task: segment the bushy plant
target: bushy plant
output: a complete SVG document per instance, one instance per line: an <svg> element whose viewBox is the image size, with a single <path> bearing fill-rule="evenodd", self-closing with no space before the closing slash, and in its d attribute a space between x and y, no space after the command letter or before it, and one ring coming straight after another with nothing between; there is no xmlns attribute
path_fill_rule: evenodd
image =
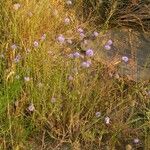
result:
<svg viewBox="0 0 150 150"><path fill-rule="evenodd" d="M72 149L76 150L97 149L124 149L125 147L144 148L149 149L149 127L150 115L149 100L150 96L149 89L149 84L145 83L138 83L130 81L125 78L121 78L116 74L111 74L110 70L96 59L96 53L92 48L82 52L80 46L83 41L85 36L90 36L95 40L99 35L99 31L92 32L96 29L89 30L88 22L84 23L78 20L76 13L80 8L82 1L75 3L69 0L65 1L59 0L32 0L8 1L2 0L0 3L1 14L0 19L0 83L0 149L7 150L33 150L42 150ZM113 43L110 39L109 44Z"/></svg>

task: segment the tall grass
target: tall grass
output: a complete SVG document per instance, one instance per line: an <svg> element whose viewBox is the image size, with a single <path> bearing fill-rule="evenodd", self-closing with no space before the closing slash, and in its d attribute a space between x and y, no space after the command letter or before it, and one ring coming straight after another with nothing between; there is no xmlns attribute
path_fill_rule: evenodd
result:
<svg viewBox="0 0 150 150"><path fill-rule="evenodd" d="M143 1L137 0L99 0L101 1L93 0L83 0L84 9L83 7L84 20L87 21L90 16L92 16L93 20L91 23L97 24L95 25L100 27L98 28L108 29L116 27L120 27L124 26L125 27L129 27L135 30L141 31L146 33L147 31L148 33L150 32L149 21L150 17L149 19L150 13L149 15L150 8L150 4L149 0L141 0Z"/></svg>
<svg viewBox="0 0 150 150"><path fill-rule="evenodd" d="M149 126L150 122L149 91L150 86L146 83L137 83L120 78L119 79L109 76L109 70L103 65L95 60L96 56L90 57L83 55L79 46L82 40L77 30L79 27L88 29L88 22L82 23L76 16L76 12L81 10L80 7L82 1L76 3L71 6L60 0L34 0L30 1L26 0L20 0L17 4L13 1L6 1L2 0L0 4L1 13L0 20L0 44L0 102L0 149L29 150L34 149L38 150L71 149L77 150L82 149L123 149L131 147L137 149L139 148L148 150L150 145L149 142L150 135ZM72 44L59 42L58 37L62 34L64 37L72 40ZM80 58L70 58L74 52L80 52ZM91 61L91 66L86 68L82 63L87 61ZM70 20L69 25L64 22L68 16Z"/></svg>

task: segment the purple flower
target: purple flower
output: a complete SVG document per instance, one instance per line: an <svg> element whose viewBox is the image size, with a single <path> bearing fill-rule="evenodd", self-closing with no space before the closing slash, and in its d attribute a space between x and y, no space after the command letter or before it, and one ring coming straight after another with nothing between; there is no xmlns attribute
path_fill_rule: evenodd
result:
<svg viewBox="0 0 150 150"><path fill-rule="evenodd" d="M88 49L86 52L86 55L91 57L92 55L93 57L94 53L92 49Z"/></svg>
<svg viewBox="0 0 150 150"><path fill-rule="evenodd" d="M130 59L126 56L124 56L123 55L122 60L127 63L129 60Z"/></svg>
<svg viewBox="0 0 150 150"><path fill-rule="evenodd" d="M136 138L133 140L134 144L137 144L141 141L137 138Z"/></svg>
<svg viewBox="0 0 150 150"><path fill-rule="evenodd" d="M91 64L91 62L90 61L86 61L84 62L80 65L84 68L89 68Z"/></svg>
<svg viewBox="0 0 150 150"><path fill-rule="evenodd" d="M78 28L78 31L79 33L83 33L84 31L82 28Z"/></svg>
<svg viewBox="0 0 150 150"><path fill-rule="evenodd" d="M112 40L111 39L107 42L107 46L108 44L109 46L113 44Z"/></svg>
<svg viewBox="0 0 150 150"><path fill-rule="evenodd" d="M39 44L36 40L34 43L35 48L36 47L40 46L39 45Z"/></svg>
<svg viewBox="0 0 150 150"><path fill-rule="evenodd" d="M63 43L65 42L65 39L63 35L62 34L58 36L58 42Z"/></svg>
<svg viewBox="0 0 150 150"><path fill-rule="evenodd" d="M43 42L46 38L46 34L43 34L41 38L41 39Z"/></svg>
<svg viewBox="0 0 150 150"><path fill-rule="evenodd" d="M98 37L99 33L95 31L94 30L93 35L96 37Z"/></svg>
<svg viewBox="0 0 150 150"><path fill-rule="evenodd" d="M28 108L29 111L32 112L36 109L35 108L33 104L31 103Z"/></svg>
<svg viewBox="0 0 150 150"><path fill-rule="evenodd" d="M110 45L106 45L103 47L107 50L110 50L111 48L111 46Z"/></svg>
<svg viewBox="0 0 150 150"><path fill-rule="evenodd" d="M17 47L14 43L11 47L12 51L13 50L17 49Z"/></svg>
<svg viewBox="0 0 150 150"><path fill-rule="evenodd" d="M80 57L80 53L78 52L76 52L72 55L76 58L79 58Z"/></svg>
<svg viewBox="0 0 150 150"><path fill-rule="evenodd" d="M101 115L101 112L96 112L95 114L98 119Z"/></svg>
<svg viewBox="0 0 150 150"><path fill-rule="evenodd" d="M107 50L110 50L111 48L112 43L113 44L112 40L109 40L105 46L104 48Z"/></svg>
<svg viewBox="0 0 150 150"><path fill-rule="evenodd" d="M109 117L105 117L105 122L106 124L110 124L110 118Z"/></svg>
<svg viewBox="0 0 150 150"><path fill-rule="evenodd" d="M70 23L70 19L69 18L65 18L64 23L65 21L66 26L67 25Z"/></svg>
<svg viewBox="0 0 150 150"><path fill-rule="evenodd" d="M84 33L80 33L80 37L82 38L86 37Z"/></svg>
<svg viewBox="0 0 150 150"><path fill-rule="evenodd" d="M19 56L21 55L17 55L14 60L15 63L19 62L21 57Z"/></svg>

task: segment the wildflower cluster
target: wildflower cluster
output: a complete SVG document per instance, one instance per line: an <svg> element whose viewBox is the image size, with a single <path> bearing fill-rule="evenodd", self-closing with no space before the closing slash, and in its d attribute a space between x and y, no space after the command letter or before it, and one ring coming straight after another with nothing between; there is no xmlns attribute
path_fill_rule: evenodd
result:
<svg viewBox="0 0 150 150"><path fill-rule="evenodd" d="M110 50L112 48L112 44L113 44L112 40L111 40L107 41L107 42L105 46L105 49L108 50Z"/></svg>
<svg viewBox="0 0 150 150"><path fill-rule="evenodd" d="M23 31L26 31L17 38L12 38L11 43L6 42L4 45L8 45L5 52L0 53L0 61L2 60L1 67L7 70L4 73L4 78L11 76L6 82L7 84L1 88L6 87L4 91L0 92L2 99L9 96L11 100L15 100L15 105L19 110L9 109L9 111L15 111L10 115L25 115L22 117L17 117L17 122L19 125L19 130L15 129L15 135L23 127L22 122L27 121L26 125L31 125L31 129L34 127L33 122L43 135L42 147L39 148L49 147L44 142L45 132L47 137L48 135L46 129L51 131L51 137L59 137L59 141L65 141L60 138L73 137L74 141L79 141L85 139L85 144L87 139L99 145L105 145L105 140L94 142L100 134L99 140L104 139L103 136L109 139L113 137L113 146L116 140L121 146L119 139L126 128L135 117L135 116L130 115L130 122L125 122L127 117L131 110L133 110L133 114L135 114L136 109L130 108L130 106L126 105L130 100L130 95L125 94L129 92L124 84L112 79L120 79L121 75L113 70L105 68L105 65L99 65L98 54L98 50L111 54L115 51L116 46L115 39L112 37L106 40L96 28L89 30L85 24L75 20L75 19L68 9L72 9L75 5L76 1L72 0L66 0L62 2L62 9L64 12L61 13L61 9L57 9L57 2L53 1L53 6L46 7L51 9L51 12L40 10L39 15L33 9L28 12L22 11L22 9L26 8L25 3L13 3L11 8L16 17L15 19L20 21L18 16L23 14L25 12L25 19L28 18L26 27L31 23L32 33L25 32L31 30L27 28ZM131 145L138 146L142 143L140 138L134 130L133 137L129 134ZM129 65L130 59L131 58L124 54L116 59L117 61L125 66ZM9 61L8 65L3 65L3 60L8 56ZM150 91L147 89L146 97L150 98ZM110 70L109 77L105 74L106 70ZM50 20L53 24L45 24ZM19 118L27 120L24 121L18 121ZM11 143L15 147L16 140ZM37 0L37 6L35 10L40 6ZM8 92L12 85L12 92ZM127 126L123 127L124 121ZM2 95L6 93L9 95L4 96ZM68 137L63 137L62 134L62 133ZM12 129L14 129L14 125L12 123ZM29 132L29 128L27 126L27 132ZM69 141L72 143L71 139L66 139ZM114 122L120 119L120 122ZM47 13L43 14L42 15L42 11ZM19 37L23 37L21 41ZM125 114L122 110L126 110ZM65 12L66 7L68 12ZM15 125L15 120L12 120ZM5 133L7 137L9 134ZM12 76L11 73L13 69Z"/></svg>

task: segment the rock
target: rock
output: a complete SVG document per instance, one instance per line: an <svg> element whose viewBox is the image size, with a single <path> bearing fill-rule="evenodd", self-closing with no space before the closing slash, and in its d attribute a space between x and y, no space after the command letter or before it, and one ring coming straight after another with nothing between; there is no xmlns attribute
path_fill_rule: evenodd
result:
<svg viewBox="0 0 150 150"><path fill-rule="evenodd" d="M95 50L96 54L96 59L107 65L109 68L114 70L120 74L122 76L126 76L130 79L136 81L145 81L150 80L150 38L148 35L134 31L131 29L124 28L121 28L117 29L112 29L105 34L101 34L96 40L92 40L88 39L87 42L86 46L83 42L81 45L82 49L86 50L87 48L91 48ZM127 62L123 61L124 59L122 61L122 57L126 57L128 58Z"/></svg>

